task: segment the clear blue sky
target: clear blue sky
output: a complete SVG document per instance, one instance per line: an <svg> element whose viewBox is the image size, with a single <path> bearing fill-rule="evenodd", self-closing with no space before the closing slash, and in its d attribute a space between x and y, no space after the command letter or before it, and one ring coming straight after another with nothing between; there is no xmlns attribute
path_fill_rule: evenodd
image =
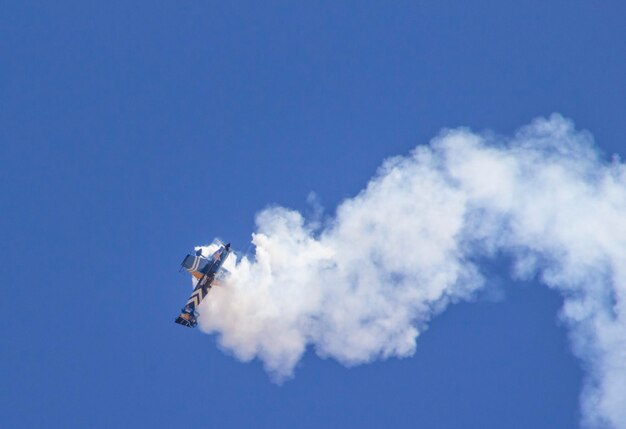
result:
<svg viewBox="0 0 626 429"><path fill-rule="evenodd" d="M603 151L625 154L626 116L626 5L617 1L532 1L516 2L480 1L316 2L249 2L5 1L0 6L0 238L3 323L0 328L0 426L32 428L196 427L403 428L574 428L579 424L578 398L583 372L570 353L565 330L555 319L562 300L556 294L535 284L505 284L505 300L455 305L433 321L412 358L380 362L349 369L309 352L297 369L295 378L280 386L272 384L259 363L243 364L218 350L214 338L172 323L189 290L189 279L176 271L185 252L217 235L232 242L235 249L247 250L256 212L272 202L305 211L307 194L314 190L330 213L341 200L358 192L385 157L404 153L434 136L443 127L468 126L507 134L535 117L558 111L592 132ZM494 264L494 276L505 280L506 264Z"/></svg>

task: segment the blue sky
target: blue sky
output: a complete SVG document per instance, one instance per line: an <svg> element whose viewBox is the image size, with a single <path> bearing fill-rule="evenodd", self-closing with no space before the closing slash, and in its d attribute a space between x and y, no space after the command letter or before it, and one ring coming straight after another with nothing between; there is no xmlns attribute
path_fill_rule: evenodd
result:
<svg viewBox="0 0 626 429"><path fill-rule="evenodd" d="M171 427L179 423L224 427L323 427L558 428L578 427L582 368L569 350L566 332L556 319L562 301L557 294L534 283L509 282L505 261L492 267L506 298L454 305L435 319L419 340L415 356L348 368L309 352L299 364L294 378L279 386L271 382L259 362L243 364L219 349L214 338L172 323L189 291L189 279L177 271L185 252L218 236L231 241L236 250L248 251L256 212L273 203L307 212L307 195L314 190L329 213L344 199L359 193L385 157L408 153L415 145L426 143L444 127L462 126L508 134L535 117L558 111L592 133L604 153L624 153L626 50L626 7L620 2L393 2L312 2L308 4L241 2L230 4L195 2L22 2L0 5L0 159L2 312L0 363L0 424L4 427Z"/></svg>

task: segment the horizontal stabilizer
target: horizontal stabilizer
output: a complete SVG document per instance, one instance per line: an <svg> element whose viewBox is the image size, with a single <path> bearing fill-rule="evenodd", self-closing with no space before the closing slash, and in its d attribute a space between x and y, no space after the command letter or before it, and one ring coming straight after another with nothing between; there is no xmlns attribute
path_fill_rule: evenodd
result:
<svg viewBox="0 0 626 429"><path fill-rule="evenodd" d="M182 313L176 318L175 323L188 327L192 328L197 326L197 322L195 318L191 315L186 313Z"/></svg>

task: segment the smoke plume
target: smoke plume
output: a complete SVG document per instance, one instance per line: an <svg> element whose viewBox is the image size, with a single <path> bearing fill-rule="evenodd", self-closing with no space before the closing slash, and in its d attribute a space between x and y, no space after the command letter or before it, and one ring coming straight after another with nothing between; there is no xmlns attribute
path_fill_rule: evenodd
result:
<svg viewBox="0 0 626 429"><path fill-rule="evenodd" d="M257 231L253 234L254 256L227 260L231 274L227 287L215 287L201 305L200 325L204 331L218 334L220 345L245 362L258 357L276 379L288 378L308 346L322 357L331 357L349 366L380 359L413 355L417 339L431 318L451 303L473 298L485 282L476 260L502 253L514 260L510 275L515 279L539 278L543 284L560 292L565 302L559 316L569 328L573 351L588 371L582 396L584 426L626 429L626 202L626 165L615 155L611 162L604 160L587 132L576 131L571 122L556 114L547 119L537 119L508 138L474 133L467 129L445 130L427 145L416 147L408 156L389 158L360 193L340 204L332 220L306 219L299 212L281 207L270 207L256 215Z"/></svg>

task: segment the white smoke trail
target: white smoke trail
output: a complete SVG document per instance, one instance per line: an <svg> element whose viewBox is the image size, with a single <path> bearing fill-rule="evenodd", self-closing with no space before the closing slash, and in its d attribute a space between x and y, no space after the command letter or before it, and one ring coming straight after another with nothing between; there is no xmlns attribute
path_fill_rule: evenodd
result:
<svg viewBox="0 0 626 429"><path fill-rule="evenodd" d="M200 326L206 332L218 332L220 344L244 361L260 358L269 372L279 379L289 375L309 344L319 354L352 365L392 356L402 357L414 354L416 341L430 319L452 302L471 298L484 283L478 267L471 260L505 251L515 260L512 274L516 279L537 276L548 286L561 292L565 300L561 316L570 328L573 350L589 370L582 398L584 426L626 429L626 206L626 167L616 156L611 163L602 161L588 133L576 131L571 122L555 114L548 119L537 119L508 139L479 135L463 129L445 131L427 146L419 146L408 156L388 159L361 193L338 206L336 216L323 227L306 221L300 213L281 207L268 208L257 215L258 231L252 235L256 251L254 259L229 260L232 276L227 287L215 288L201 306Z"/></svg>

